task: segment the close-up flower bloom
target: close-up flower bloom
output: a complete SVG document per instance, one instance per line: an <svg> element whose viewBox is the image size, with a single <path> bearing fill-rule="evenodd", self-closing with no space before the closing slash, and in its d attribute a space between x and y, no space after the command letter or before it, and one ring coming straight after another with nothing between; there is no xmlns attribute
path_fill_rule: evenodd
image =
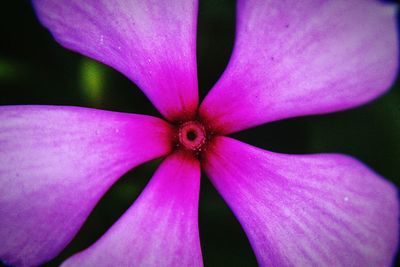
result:
<svg viewBox="0 0 400 267"><path fill-rule="evenodd" d="M255 147L227 136L239 131L267 123L300 116L325 114L360 106L384 94L396 80L398 65L397 5L375 0L308 0L304 1L238 0L236 4L236 26L233 53L221 77L200 103L198 89L196 43L198 2L194 0L69 0L33 0L32 4L38 19L62 46L110 66L125 75L139 87L164 118L79 107L39 105L10 105L0 107L0 258L4 264L15 266L37 266L53 259L70 243L100 199L122 175L141 164L160 157L162 161L148 184L135 202L101 238L89 247L67 259L61 266L203 266L198 223L198 210L201 171L205 172L243 227L260 266L391 266L397 251L399 223L399 206L396 186L353 157L340 154L295 155L272 152Z"/></svg>

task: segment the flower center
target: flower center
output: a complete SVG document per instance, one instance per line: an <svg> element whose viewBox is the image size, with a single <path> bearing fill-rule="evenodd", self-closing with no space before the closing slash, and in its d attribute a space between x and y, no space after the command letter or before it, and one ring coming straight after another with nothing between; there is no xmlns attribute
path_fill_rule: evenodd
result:
<svg viewBox="0 0 400 267"><path fill-rule="evenodd" d="M206 140L206 133L204 128L202 124L196 121L190 121L180 125L178 135L179 139L179 143L186 149L200 151Z"/></svg>

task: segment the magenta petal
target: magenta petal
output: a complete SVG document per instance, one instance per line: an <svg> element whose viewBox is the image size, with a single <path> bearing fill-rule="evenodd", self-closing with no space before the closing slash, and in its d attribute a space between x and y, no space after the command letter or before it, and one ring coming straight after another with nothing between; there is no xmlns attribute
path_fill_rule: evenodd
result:
<svg viewBox="0 0 400 267"><path fill-rule="evenodd" d="M62 267L71 266L156 266L169 267L182 266L202 266L201 250L198 229L198 202L200 183L200 166L197 160L185 157L185 155L175 153L168 157L161 165L145 189L133 205L112 227L99 241L84 251L73 256L64 263Z"/></svg>
<svg viewBox="0 0 400 267"><path fill-rule="evenodd" d="M351 157L334 154L306 155L286 155L273 153L256 148L229 138L222 137L217 139L215 145L207 154L205 161L205 169L211 180L240 221L248 236L261 266L389 266L395 253L399 235L399 207L396 188L364 165Z"/></svg>
<svg viewBox="0 0 400 267"><path fill-rule="evenodd" d="M168 124L159 119L146 116L103 111L83 108L47 106L10 106L0 107L0 258L9 264L20 266L34 266L49 260L58 254L73 237L103 194L118 178L134 166L170 152L170 145L168 137L171 133Z"/></svg>
<svg viewBox="0 0 400 267"><path fill-rule="evenodd" d="M290 1L238 0L236 37L233 55L225 72L201 105L200 111L203 117L214 124L214 128L224 133L230 133L264 123L296 116L326 113L354 107L365 103L384 93L392 83L396 75L398 63L398 48L396 24L396 6L376 0L336 0L324 1L318 0Z"/></svg>
<svg viewBox="0 0 400 267"><path fill-rule="evenodd" d="M197 0L113 0L32 0L39 19L52 33L57 41L65 47L73 50L109 65L123 73L139 86L163 115L172 120L181 119L182 114L191 117L196 110L198 102L196 59L196 46Z"/></svg>

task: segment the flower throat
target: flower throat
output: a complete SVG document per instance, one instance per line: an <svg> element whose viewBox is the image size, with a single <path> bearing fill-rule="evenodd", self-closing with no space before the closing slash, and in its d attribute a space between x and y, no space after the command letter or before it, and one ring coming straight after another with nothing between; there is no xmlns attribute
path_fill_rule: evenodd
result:
<svg viewBox="0 0 400 267"><path fill-rule="evenodd" d="M188 121L178 126L178 136L177 141L179 147L196 152L200 152L205 144L207 139L206 131L202 123L195 121Z"/></svg>

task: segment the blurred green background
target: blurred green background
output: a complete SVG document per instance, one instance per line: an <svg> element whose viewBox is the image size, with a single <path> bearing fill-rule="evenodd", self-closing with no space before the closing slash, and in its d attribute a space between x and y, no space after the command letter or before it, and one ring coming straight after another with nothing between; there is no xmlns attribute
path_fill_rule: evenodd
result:
<svg viewBox="0 0 400 267"><path fill-rule="evenodd" d="M65 105L79 106L134 113L159 115L147 99L133 83L116 71L106 66L64 49L53 40L49 32L38 23L29 1L5 1L2 5L0 13L1 26L0 31L0 105L30 104ZM400 183L400 97L399 82L397 82L389 93L368 105L348 111L327 115L292 119L261 126L233 135L234 137L256 146L273 151L285 153L304 153L339 152L353 155L396 184ZM247 239L235 217L203 174L202 178L199 216L202 249L205 266L256 266L256 261ZM198 41L198 69L200 92L202 98L219 77L226 65L233 46L235 15L235 1L221 0L200 1ZM123 213L134 201L147 183L160 161L155 160L132 170L118 181L96 207L84 226L66 249L55 259L44 266L57 266L69 256L89 246L101 236Z"/></svg>

